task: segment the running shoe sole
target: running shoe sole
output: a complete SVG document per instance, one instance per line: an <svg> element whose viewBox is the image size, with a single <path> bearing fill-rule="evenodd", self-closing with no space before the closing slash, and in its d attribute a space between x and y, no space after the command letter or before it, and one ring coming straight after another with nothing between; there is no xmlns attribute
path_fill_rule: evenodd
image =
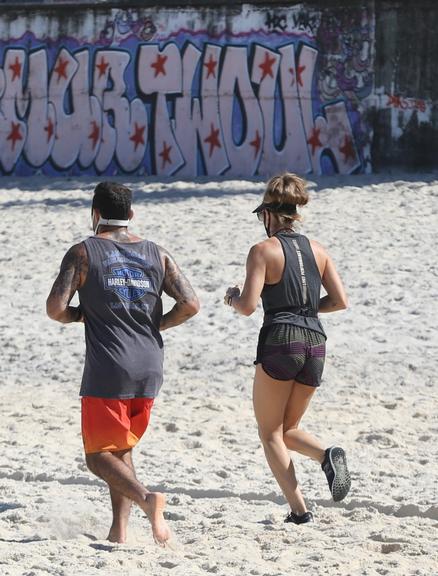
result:
<svg viewBox="0 0 438 576"><path fill-rule="evenodd" d="M334 478L330 488L334 502L338 502L344 499L347 495L351 486L351 478L348 470L345 451L339 447L334 447L329 450L329 458L332 469L334 473Z"/></svg>

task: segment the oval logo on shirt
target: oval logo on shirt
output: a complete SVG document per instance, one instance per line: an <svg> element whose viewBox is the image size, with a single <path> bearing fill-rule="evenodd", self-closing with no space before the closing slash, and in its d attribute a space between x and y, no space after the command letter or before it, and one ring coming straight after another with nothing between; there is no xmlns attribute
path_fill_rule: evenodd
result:
<svg viewBox="0 0 438 576"><path fill-rule="evenodd" d="M104 284L105 290L110 290L116 293L121 299L131 302L141 299L151 288L152 284L150 279L146 278L143 270L127 266L113 268L110 274L104 274Z"/></svg>

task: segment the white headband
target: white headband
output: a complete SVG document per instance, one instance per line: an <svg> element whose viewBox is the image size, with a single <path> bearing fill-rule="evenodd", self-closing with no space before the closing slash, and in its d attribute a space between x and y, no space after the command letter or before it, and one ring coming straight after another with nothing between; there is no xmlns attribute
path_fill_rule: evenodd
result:
<svg viewBox="0 0 438 576"><path fill-rule="evenodd" d="M130 220L111 219L107 219L100 217L95 227L93 225L93 230L96 235L98 232L99 226L103 225L112 226L128 226L130 222Z"/></svg>
<svg viewBox="0 0 438 576"><path fill-rule="evenodd" d="M97 226L103 225L114 226L128 226L130 222L130 220L109 219L107 219L100 217Z"/></svg>

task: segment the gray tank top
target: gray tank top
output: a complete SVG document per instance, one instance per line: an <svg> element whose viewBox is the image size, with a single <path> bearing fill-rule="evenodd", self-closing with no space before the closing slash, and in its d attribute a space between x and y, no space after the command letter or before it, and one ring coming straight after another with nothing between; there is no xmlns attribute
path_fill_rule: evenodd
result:
<svg viewBox="0 0 438 576"><path fill-rule="evenodd" d="M161 298L164 271L158 248L154 243L146 240L133 243L122 243L100 237L90 237L84 241L88 256L88 273L84 285L79 291L80 306L84 314L85 323L86 354L80 396L88 396L124 399L138 397L156 397L163 380L163 343L159 330L162 313L162 302Z"/></svg>
<svg viewBox="0 0 438 576"><path fill-rule="evenodd" d="M261 296L265 314L263 326L269 326L273 324L286 323L314 330L326 336L323 328L318 318L318 314L321 286L321 278L308 238L297 233L281 231L274 235L281 243L285 259L285 265L282 278L278 283L273 285L265 284Z"/></svg>

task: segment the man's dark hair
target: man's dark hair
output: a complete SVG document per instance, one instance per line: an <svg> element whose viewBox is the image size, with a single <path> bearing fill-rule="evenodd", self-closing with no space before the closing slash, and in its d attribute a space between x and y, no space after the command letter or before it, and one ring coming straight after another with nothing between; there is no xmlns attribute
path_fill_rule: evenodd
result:
<svg viewBox="0 0 438 576"><path fill-rule="evenodd" d="M92 208L99 210L102 217L106 219L114 219L127 220L129 216L129 212L131 208L132 193L129 188L121 184L113 182L101 182L95 187L92 203Z"/></svg>

